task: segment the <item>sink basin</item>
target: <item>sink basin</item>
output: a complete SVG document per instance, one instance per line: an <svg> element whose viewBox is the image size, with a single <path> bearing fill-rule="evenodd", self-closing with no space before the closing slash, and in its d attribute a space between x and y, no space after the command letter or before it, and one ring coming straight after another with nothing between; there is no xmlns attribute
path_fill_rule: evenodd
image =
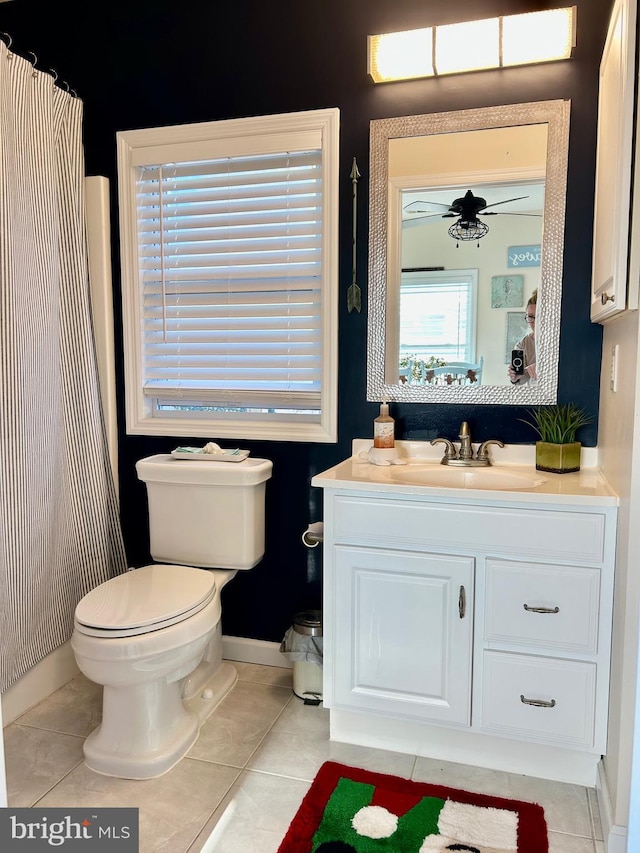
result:
<svg viewBox="0 0 640 853"><path fill-rule="evenodd" d="M444 488L458 488L507 491L531 489L545 482L545 478L535 475L511 472L498 468L491 467L483 468L464 468L432 465L423 467L408 467L393 471L392 478L398 482Z"/></svg>

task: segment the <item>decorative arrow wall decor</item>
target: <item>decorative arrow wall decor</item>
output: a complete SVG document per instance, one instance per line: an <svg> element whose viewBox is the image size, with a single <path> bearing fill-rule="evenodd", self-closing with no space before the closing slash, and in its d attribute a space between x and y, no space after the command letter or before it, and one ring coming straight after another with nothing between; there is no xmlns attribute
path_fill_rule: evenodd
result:
<svg viewBox="0 0 640 853"><path fill-rule="evenodd" d="M357 181L360 176L355 157L354 157L350 176L352 181L353 191L353 224L352 247L352 281L347 293L348 309L349 313L354 310L361 311L361 290L356 281L356 249L357 227Z"/></svg>

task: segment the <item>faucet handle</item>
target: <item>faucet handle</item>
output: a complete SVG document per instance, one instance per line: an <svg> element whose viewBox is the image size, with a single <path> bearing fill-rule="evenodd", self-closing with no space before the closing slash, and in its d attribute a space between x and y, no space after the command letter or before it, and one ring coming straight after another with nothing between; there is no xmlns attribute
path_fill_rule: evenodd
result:
<svg viewBox="0 0 640 853"><path fill-rule="evenodd" d="M477 451L476 458L480 461L486 461L487 465L492 465L489 455L488 450L488 446L494 444L502 448L504 447L504 443L500 440L494 439L490 439L481 443Z"/></svg>
<svg viewBox="0 0 640 853"><path fill-rule="evenodd" d="M435 446L436 444L441 443L445 444L445 450L441 464L446 464L451 459L457 458L457 453L454 444L447 438L439 437L431 440L430 444Z"/></svg>

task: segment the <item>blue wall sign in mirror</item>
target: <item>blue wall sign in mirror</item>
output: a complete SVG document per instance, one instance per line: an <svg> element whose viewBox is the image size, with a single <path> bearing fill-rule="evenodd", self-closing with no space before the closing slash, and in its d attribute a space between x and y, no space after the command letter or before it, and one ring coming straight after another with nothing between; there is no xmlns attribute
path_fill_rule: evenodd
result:
<svg viewBox="0 0 640 853"><path fill-rule="evenodd" d="M524 246L512 246L508 248L508 255L507 264L508 268L515 268L540 266L542 254L541 249L541 245L526 245Z"/></svg>

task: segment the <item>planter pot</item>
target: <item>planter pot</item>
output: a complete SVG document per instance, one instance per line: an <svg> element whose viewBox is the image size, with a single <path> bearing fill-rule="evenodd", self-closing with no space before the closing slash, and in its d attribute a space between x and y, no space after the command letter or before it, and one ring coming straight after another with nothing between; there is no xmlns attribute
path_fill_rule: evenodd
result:
<svg viewBox="0 0 640 853"><path fill-rule="evenodd" d="M536 442L536 470L558 473L566 473L575 472L580 470L581 447L581 442L575 442L564 444L557 444L541 441Z"/></svg>

